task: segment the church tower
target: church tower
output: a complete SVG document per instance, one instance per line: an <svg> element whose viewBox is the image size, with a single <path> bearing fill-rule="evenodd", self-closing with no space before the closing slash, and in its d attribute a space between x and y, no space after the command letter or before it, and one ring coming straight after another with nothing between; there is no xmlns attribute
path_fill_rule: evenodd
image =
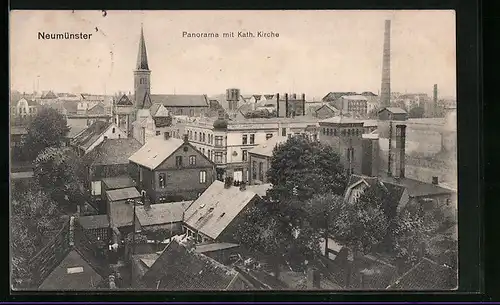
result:
<svg viewBox="0 0 500 305"><path fill-rule="evenodd" d="M136 67L134 71L134 104L136 109L144 108L144 102L146 93L150 93L150 76L151 72L148 65L147 54L142 24L141 26L141 33L140 37L138 54Z"/></svg>

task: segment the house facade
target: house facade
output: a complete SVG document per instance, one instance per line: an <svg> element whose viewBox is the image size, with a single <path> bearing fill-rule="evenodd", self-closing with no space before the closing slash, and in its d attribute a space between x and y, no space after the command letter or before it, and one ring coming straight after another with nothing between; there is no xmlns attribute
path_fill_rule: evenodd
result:
<svg viewBox="0 0 500 305"><path fill-rule="evenodd" d="M334 102L335 107L340 110L344 114L348 113L354 116L359 116L363 117L367 115L368 111L368 102L367 104L368 99L364 96L360 95L346 95L341 97Z"/></svg>
<svg viewBox="0 0 500 305"><path fill-rule="evenodd" d="M271 160L274 148L279 144L286 142L287 137L276 136L267 140L266 142L258 146L249 152L249 184L263 184L268 183L267 172L271 165Z"/></svg>
<svg viewBox="0 0 500 305"><path fill-rule="evenodd" d="M214 179L214 165L205 155L189 143L186 136L183 140L170 137L159 136L147 142L142 148L129 158L133 171L132 177L137 183L138 188L145 191L150 200L154 203L189 200L194 199L208 187Z"/></svg>
<svg viewBox="0 0 500 305"><path fill-rule="evenodd" d="M90 152L105 140L110 139L122 139L127 138L127 134L119 128L113 123L102 121L96 121L91 125L83 131L73 138L73 139L70 143L70 145L75 151L79 156L83 156Z"/></svg>

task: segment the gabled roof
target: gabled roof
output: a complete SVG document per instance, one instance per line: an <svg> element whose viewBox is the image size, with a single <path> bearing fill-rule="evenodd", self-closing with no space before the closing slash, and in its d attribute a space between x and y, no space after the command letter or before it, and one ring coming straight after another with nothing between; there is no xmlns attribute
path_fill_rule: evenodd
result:
<svg viewBox="0 0 500 305"><path fill-rule="evenodd" d="M372 92L366 91L360 94L363 96L378 96Z"/></svg>
<svg viewBox="0 0 500 305"><path fill-rule="evenodd" d="M247 189L242 191L239 187L233 187L225 188L224 182L216 180L189 206L185 212L184 219L184 223L196 230L197 230L215 240L249 203L255 198L261 198L256 193Z"/></svg>
<svg viewBox="0 0 500 305"><path fill-rule="evenodd" d="M122 188L133 187L136 185L134 181L128 176L118 176L116 177L112 177L104 178L101 180L108 190L118 189Z"/></svg>
<svg viewBox="0 0 500 305"><path fill-rule="evenodd" d="M270 100L275 98L275 94L265 94L264 96L266 100Z"/></svg>
<svg viewBox="0 0 500 305"><path fill-rule="evenodd" d="M185 209L193 202L191 201L184 201L180 202L174 202L150 205L149 208L142 206L136 206L136 214L140 224L142 226L160 225L167 224L175 222L182 222Z"/></svg>
<svg viewBox="0 0 500 305"><path fill-rule="evenodd" d="M158 110L162 105L161 103L153 103L150 108L150 112L151 116L153 116L154 117Z"/></svg>
<svg viewBox="0 0 500 305"><path fill-rule="evenodd" d="M400 108L396 107L384 107L378 111L379 113L385 110L386 110L394 114L406 114L408 113L404 110Z"/></svg>
<svg viewBox="0 0 500 305"><path fill-rule="evenodd" d="M100 102L96 104L91 108L87 110L87 114L91 115L98 114L105 114L105 107L103 103Z"/></svg>
<svg viewBox="0 0 500 305"><path fill-rule="evenodd" d="M110 190L106 191L107 196L109 201L120 201L129 199L133 199L141 197L140 193L139 193L135 187L127 187L129 188L125 188Z"/></svg>
<svg viewBox="0 0 500 305"><path fill-rule="evenodd" d="M325 107L336 113L340 111L335 107L327 103L324 104L320 106L310 106L313 107L318 107L315 110L316 112L320 110L321 108Z"/></svg>
<svg viewBox="0 0 500 305"><path fill-rule="evenodd" d="M133 103L129 97L125 94L123 94L119 99L116 104L116 105L121 106L133 106Z"/></svg>
<svg viewBox="0 0 500 305"><path fill-rule="evenodd" d="M431 183L427 183L412 179L408 178L381 177L381 180L385 183L391 183L395 185L399 185L405 187L408 191L409 197L423 197L437 195L452 194L455 192L452 190L446 189L438 186Z"/></svg>
<svg viewBox="0 0 500 305"><path fill-rule="evenodd" d="M457 280L458 276L456 271L448 267L436 263L424 257L420 262L413 267L394 283L386 288L389 290L442 290L446 289L449 290L457 288Z"/></svg>
<svg viewBox="0 0 500 305"><path fill-rule="evenodd" d="M171 137L167 140L160 136L161 137L155 137L146 142L146 144L129 158L129 161L140 165L152 170L156 169L156 168L185 143L183 140Z"/></svg>
<svg viewBox="0 0 500 305"><path fill-rule="evenodd" d="M87 149L107 130L111 127L112 123L98 120L91 125L86 129L75 137L72 142L72 145L82 148L86 150Z"/></svg>
<svg viewBox="0 0 500 305"><path fill-rule="evenodd" d="M84 159L88 162L93 166L102 165L129 164L129 157L139 150L142 146L140 142L133 138L125 138L123 139L109 139L105 140L97 146L91 152L84 156Z"/></svg>
<svg viewBox="0 0 500 305"><path fill-rule="evenodd" d="M354 95L358 94L355 92L329 92L324 98L323 96L323 100L327 99L331 100L335 100L343 96Z"/></svg>
<svg viewBox="0 0 500 305"><path fill-rule="evenodd" d="M75 114L77 113L77 109L78 105L77 101L63 101L62 103L62 107L66 110L68 114Z"/></svg>
<svg viewBox="0 0 500 305"><path fill-rule="evenodd" d="M56 94L53 93L55 92L49 91L44 93L43 93L41 97L41 99L56 99L58 98Z"/></svg>
<svg viewBox="0 0 500 305"><path fill-rule="evenodd" d="M73 225L67 226L59 233L68 236L66 243L55 249L54 258L51 262L57 262L47 276L43 279L39 287L40 290L91 290L98 289L110 273L109 267L106 263L106 259L98 256L98 252L94 245L85 235L82 231L80 225L75 221ZM73 226L73 234L67 232ZM56 238L51 242L56 242ZM35 266L40 268L43 266Z"/></svg>
<svg viewBox="0 0 500 305"><path fill-rule="evenodd" d="M232 283L238 276L238 272L231 268L227 267L204 255L189 250L174 240L169 243L161 254L140 280L142 287L146 288L170 291L183 290L213 290L217 291L229 289Z"/></svg>
<svg viewBox="0 0 500 305"><path fill-rule="evenodd" d="M277 136L273 136L273 137L269 139L265 142L254 148L250 150L249 149L249 153L270 157L272 156L274 148L279 144L283 143L287 141L287 137Z"/></svg>
<svg viewBox="0 0 500 305"><path fill-rule="evenodd" d="M252 96L254 97L256 101L259 101L261 99L262 95L258 95L256 94Z"/></svg>

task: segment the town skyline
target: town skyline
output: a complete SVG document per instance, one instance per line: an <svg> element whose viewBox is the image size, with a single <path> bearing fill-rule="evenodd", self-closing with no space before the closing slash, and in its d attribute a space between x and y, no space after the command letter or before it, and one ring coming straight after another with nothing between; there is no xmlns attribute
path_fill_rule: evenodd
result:
<svg viewBox="0 0 500 305"><path fill-rule="evenodd" d="M141 24L143 25L151 74L151 90L153 94L187 94L200 93L209 95L222 94L228 88L239 88L243 94L304 93L309 97L321 97L332 91L370 91L378 94L380 90L382 58L383 28L385 19L392 20L391 47L391 92L432 94L433 84L438 84L439 97L456 97L455 30L455 17L453 11L275 11L220 11L132 12L108 11L105 18L100 11L14 11L11 15L11 89L21 92L52 90L59 92L106 94L110 95L118 91L133 92L132 72L135 67ZM278 38L182 38L182 32L220 33L239 30L250 31L261 30L279 32ZM91 39L74 41L60 40L38 40L37 32L57 33L70 32L86 32L94 34ZM166 39L157 39L162 34Z"/></svg>

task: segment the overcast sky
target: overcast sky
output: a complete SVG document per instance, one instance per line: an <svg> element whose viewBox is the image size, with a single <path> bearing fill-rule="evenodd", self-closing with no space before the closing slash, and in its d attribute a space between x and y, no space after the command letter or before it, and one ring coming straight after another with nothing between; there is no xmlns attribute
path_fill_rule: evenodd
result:
<svg viewBox="0 0 500 305"><path fill-rule="evenodd" d="M384 20L392 19L391 44L391 91L432 93L432 84L438 84L440 96L456 96L455 15L453 11L145 11L108 11L105 17L98 11L15 11L10 13L11 89L30 92L39 84L39 89L67 92L113 93L117 91L133 91L133 71L136 63L141 22L143 23L151 76L152 94L170 93L219 94L231 87L241 88L242 94L288 92L305 93L309 96L322 96L331 91L371 91L376 93L380 91ZM38 32L54 33L73 32L93 33L91 40L38 40ZM222 32L261 31L279 32L279 38L222 38ZM182 38L182 31L219 33L220 38Z"/></svg>

